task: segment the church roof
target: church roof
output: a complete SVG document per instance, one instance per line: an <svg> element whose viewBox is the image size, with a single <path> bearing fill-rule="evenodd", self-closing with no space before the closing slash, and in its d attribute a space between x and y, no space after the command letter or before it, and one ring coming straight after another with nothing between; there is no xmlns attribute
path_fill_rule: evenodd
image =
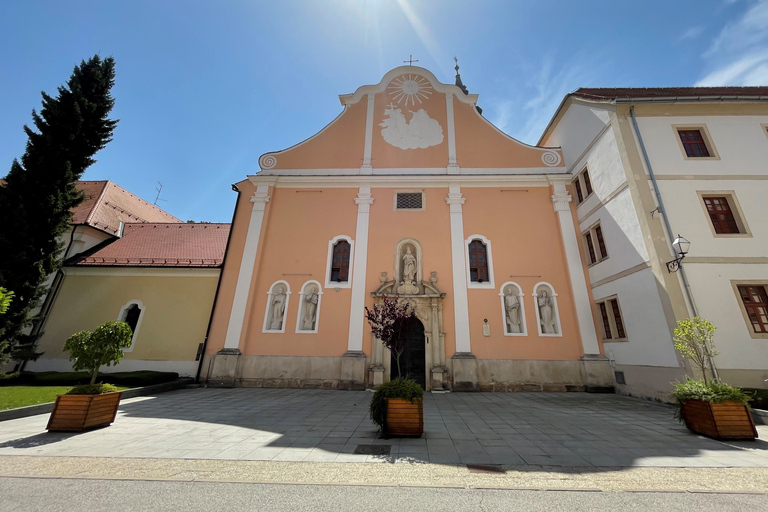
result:
<svg viewBox="0 0 768 512"><path fill-rule="evenodd" d="M768 86L744 87L734 87L724 86L722 87L673 87L651 88L580 88L573 92L572 96L585 99L599 101L605 101L651 99L667 100L672 99L698 99L721 98L761 98L768 99Z"/></svg>
<svg viewBox="0 0 768 512"><path fill-rule="evenodd" d="M231 224L219 223L129 223L124 226L123 237L107 241L80 255L73 257L64 264L67 266L109 266L132 267L220 267L223 262Z"/></svg>
<svg viewBox="0 0 768 512"><path fill-rule="evenodd" d="M113 235L117 235L120 227L120 222L128 223L157 222L182 223L182 221L159 208L138 197L108 180L102 181L78 181L76 185L78 189L84 193L85 200L73 210L73 216L70 223L76 225L87 225Z"/></svg>

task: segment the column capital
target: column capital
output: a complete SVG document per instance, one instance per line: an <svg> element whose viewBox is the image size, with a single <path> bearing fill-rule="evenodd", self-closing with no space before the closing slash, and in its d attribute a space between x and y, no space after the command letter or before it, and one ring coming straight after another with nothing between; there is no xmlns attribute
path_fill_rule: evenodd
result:
<svg viewBox="0 0 768 512"><path fill-rule="evenodd" d="M269 194L265 191L256 191L250 199L254 206L253 207L253 211L260 210L264 211L265 207L265 203L269 202L270 198Z"/></svg>
<svg viewBox="0 0 768 512"><path fill-rule="evenodd" d="M555 212L564 211L569 211L570 209L569 203L572 201L572 196L565 191L556 191L551 197L553 202L554 210Z"/></svg>

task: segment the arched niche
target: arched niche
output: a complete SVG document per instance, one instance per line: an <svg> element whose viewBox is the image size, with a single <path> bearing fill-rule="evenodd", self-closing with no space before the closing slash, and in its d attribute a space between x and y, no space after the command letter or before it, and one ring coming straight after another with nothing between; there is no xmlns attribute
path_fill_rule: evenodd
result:
<svg viewBox="0 0 768 512"><path fill-rule="evenodd" d="M318 332L320 313L321 300L323 294L322 287L318 281L314 280L309 280L303 285L299 294L299 305L295 333L302 333L313 334Z"/></svg>
<svg viewBox="0 0 768 512"><path fill-rule="evenodd" d="M505 336L527 336L527 327L525 315L524 295L520 285L512 281L508 281L501 286L499 295L501 304L503 326Z"/></svg>
<svg viewBox="0 0 768 512"><path fill-rule="evenodd" d="M397 293L402 294L418 294L420 285L423 279L423 256L421 244L417 240L410 238L406 238L399 241L395 246L394 265L394 274ZM412 279L408 279L407 273L412 273Z"/></svg>
<svg viewBox="0 0 768 512"><path fill-rule="evenodd" d="M537 323L538 332L540 336L551 337L561 337L562 333L559 315L559 308L557 302L557 294L552 285L546 282L540 282L535 285L533 292Z"/></svg>
<svg viewBox="0 0 768 512"><path fill-rule="evenodd" d="M281 333L285 332L286 317L288 308L288 302L290 294L290 287L287 282L283 280L278 280L270 288L268 294L268 298L263 329L264 333Z"/></svg>

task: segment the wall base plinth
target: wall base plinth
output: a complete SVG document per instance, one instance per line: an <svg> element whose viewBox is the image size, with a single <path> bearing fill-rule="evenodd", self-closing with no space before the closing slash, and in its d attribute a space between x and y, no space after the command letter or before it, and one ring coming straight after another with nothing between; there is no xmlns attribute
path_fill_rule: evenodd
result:
<svg viewBox="0 0 768 512"><path fill-rule="evenodd" d="M341 371L339 385L339 389L354 390L364 390L366 386L365 376L366 356L362 351L349 351L344 354L341 363Z"/></svg>
<svg viewBox="0 0 768 512"><path fill-rule="evenodd" d="M207 385L211 387L234 387L236 383L238 362L241 355L239 349L223 349L214 356L210 375L208 376Z"/></svg>
<svg viewBox="0 0 768 512"><path fill-rule="evenodd" d="M472 353L466 352L456 352L452 358L453 366L453 391L480 391L480 387L478 383L478 360Z"/></svg>

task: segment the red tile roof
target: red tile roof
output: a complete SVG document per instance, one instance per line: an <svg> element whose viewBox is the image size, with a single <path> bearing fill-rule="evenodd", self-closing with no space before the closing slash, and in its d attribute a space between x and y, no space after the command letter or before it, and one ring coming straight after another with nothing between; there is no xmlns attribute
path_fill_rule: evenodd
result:
<svg viewBox="0 0 768 512"><path fill-rule="evenodd" d="M706 98L717 98L724 97L728 98L761 97L768 100L768 86L759 86L757 87L675 87L653 88L580 88L570 94L573 96L596 101L612 101L618 99L660 99L683 98L689 99Z"/></svg>
<svg viewBox="0 0 768 512"><path fill-rule="evenodd" d="M134 195L110 181L78 181L77 188L85 194L85 200L79 206L74 209L71 224L80 225L85 224L114 235L118 233L120 222L128 223L147 222L181 223L182 221L159 208Z"/></svg>
<svg viewBox="0 0 768 512"><path fill-rule="evenodd" d="M198 224L184 223L125 223L123 237L96 247L90 251L69 260L66 264L70 266L110 266L133 267L220 267L223 262L231 224L205 223Z"/></svg>

